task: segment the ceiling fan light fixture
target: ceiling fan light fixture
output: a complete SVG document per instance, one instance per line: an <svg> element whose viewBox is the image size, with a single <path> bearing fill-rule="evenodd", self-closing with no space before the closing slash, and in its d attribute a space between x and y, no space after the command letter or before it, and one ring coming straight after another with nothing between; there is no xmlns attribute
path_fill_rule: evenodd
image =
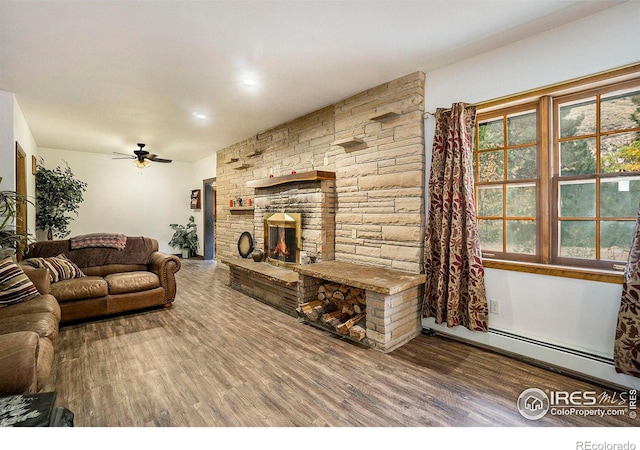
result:
<svg viewBox="0 0 640 450"><path fill-rule="evenodd" d="M141 161L137 159L133 162L133 165L141 169L148 168L146 167L150 166L150 162L147 160L146 159Z"/></svg>

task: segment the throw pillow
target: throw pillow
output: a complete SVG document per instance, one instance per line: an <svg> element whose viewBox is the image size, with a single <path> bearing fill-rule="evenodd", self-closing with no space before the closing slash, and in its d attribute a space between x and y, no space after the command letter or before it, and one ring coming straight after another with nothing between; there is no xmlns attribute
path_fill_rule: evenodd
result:
<svg viewBox="0 0 640 450"><path fill-rule="evenodd" d="M38 257L25 260L26 263L38 268L45 268L49 269L49 276L52 283L68 279L79 278L86 276L76 264L63 254L60 254L55 257Z"/></svg>
<svg viewBox="0 0 640 450"><path fill-rule="evenodd" d="M13 261L11 257L7 257L0 261L0 307L2 307L36 297L39 293L35 286L21 268Z"/></svg>

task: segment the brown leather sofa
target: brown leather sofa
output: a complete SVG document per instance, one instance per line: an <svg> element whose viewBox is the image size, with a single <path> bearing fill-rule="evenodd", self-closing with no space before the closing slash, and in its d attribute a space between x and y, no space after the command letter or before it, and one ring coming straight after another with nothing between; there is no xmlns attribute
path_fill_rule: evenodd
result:
<svg viewBox="0 0 640 450"><path fill-rule="evenodd" d="M180 259L174 255L166 254L158 251L158 241L152 238L127 236L125 249L98 247L71 249L70 239L60 240L41 241L30 245L26 258L21 264L23 268L29 264L29 258L51 258L62 254L75 263L86 276L67 279L51 283L50 294L57 298L61 311L61 323L99 317L157 306L170 307L176 296L176 282L175 275L182 265Z"/></svg>
<svg viewBox="0 0 640 450"><path fill-rule="evenodd" d="M54 346L58 333L61 314L60 308L55 298L47 293L49 289L49 277L47 269L33 269L25 271L41 295L27 300L0 308L0 396L48 391L54 390L55 381L54 360Z"/></svg>

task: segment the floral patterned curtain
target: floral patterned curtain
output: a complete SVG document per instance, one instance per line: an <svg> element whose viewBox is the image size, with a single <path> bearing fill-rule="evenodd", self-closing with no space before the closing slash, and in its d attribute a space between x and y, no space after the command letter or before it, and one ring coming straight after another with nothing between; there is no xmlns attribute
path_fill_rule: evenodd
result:
<svg viewBox="0 0 640 450"><path fill-rule="evenodd" d="M476 114L476 107L455 102L450 110L439 108L435 113L436 125L432 155L431 173L429 183L430 199L427 231L425 239L425 270L427 278L423 308L423 317L434 317L437 323L445 323L450 327L462 325L473 331L488 331L488 308L485 291L484 274L478 235L474 201L473 151L472 146Z"/></svg>
<svg viewBox="0 0 640 450"><path fill-rule="evenodd" d="M615 342L614 347L614 364L617 372L640 377L640 209L639 209L631 247L626 267L620 306L618 316Z"/></svg>

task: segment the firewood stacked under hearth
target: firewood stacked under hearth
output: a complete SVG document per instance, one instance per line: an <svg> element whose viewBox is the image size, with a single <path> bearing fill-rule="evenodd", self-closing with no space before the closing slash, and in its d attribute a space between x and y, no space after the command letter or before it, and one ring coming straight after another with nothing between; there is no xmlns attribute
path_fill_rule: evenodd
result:
<svg viewBox="0 0 640 450"><path fill-rule="evenodd" d="M366 318L366 303L365 290L346 285L329 282L325 282L319 286L317 299L300 305L297 309L299 317L322 325L339 334L348 336L358 341L362 341L366 334L365 322Z"/></svg>

